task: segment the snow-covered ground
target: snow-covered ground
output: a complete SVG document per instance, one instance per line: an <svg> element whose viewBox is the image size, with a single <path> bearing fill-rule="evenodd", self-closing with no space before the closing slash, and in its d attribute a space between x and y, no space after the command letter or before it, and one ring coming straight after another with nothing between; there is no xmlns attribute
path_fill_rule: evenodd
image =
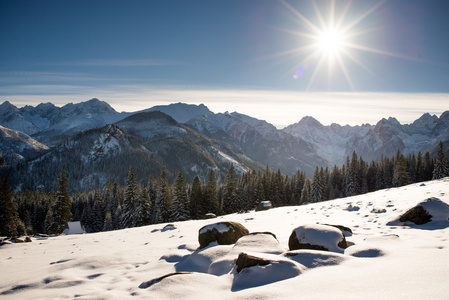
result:
<svg viewBox="0 0 449 300"><path fill-rule="evenodd" d="M114 299L137 298L160 299L408 299L447 299L449 295L449 221L432 222L424 225L405 226L398 221L398 216L427 198L435 197L449 204L449 178L380 191L369 194L303 206L278 208L266 211L227 215L216 219L180 222L168 227L163 224L103 233L61 236L48 238L33 238L31 243L5 245L0 247L0 299ZM353 234L345 237L350 247L339 253L310 250L296 250L295 255L287 254L290 234L298 226L317 223L343 225L352 229ZM198 232L202 227L220 221L237 221L253 232L269 231L275 234L279 243L270 235L246 236L233 245L212 245L198 251ZM235 261L241 251L271 262L266 265L256 265L237 273ZM157 280L153 280L174 272L189 272Z"/></svg>

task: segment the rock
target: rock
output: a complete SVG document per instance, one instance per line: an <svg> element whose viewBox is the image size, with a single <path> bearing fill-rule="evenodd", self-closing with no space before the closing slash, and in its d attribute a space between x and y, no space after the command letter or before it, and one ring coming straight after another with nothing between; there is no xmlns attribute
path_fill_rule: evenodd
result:
<svg viewBox="0 0 449 300"><path fill-rule="evenodd" d="M449 219L449 205L437 198L433 197L425 200L419 203L414 207L410 209L399 218L399 222L412 222L418 225L422 225L431 222L442 222L446 223Z"/></svg>
<svg viewBox="0 0 449 300"><path fill-rule="evenodd" d="M213 213L207 213L206 215L205 213L204 219L212 219L218 217Z"/></svg>
<svg viewBox="0 0 449 300"><path fill-rule="evenodd" d="M173 224L168 224L164 226L164 228L160 231L164 232L170 230L174 230L178 228Z"/></svg>
<svg viewBox="0 0 449 300"><path fill-rule="evenodd" d="M327 251L337 252L342 253L344 249L348 247L345 237L341 230L332 226L324 225L308 225L300 226L294 229L289 239L289 250L307 249Z"/></svg>
<svg viewBox="0 0 449 300"><path fill-rule="evenodd" d="M239 273L245 268L246 268L258 265L264 266L269 264L270 262L271 261L265 259L256 257L242 252L243 253L240 253L236 261L237 271L237 273Z"/></svg>
<svg viewBox="0 0 449 300"><path fill-rule="evenodd" d="M249 234L249 230L241 224L237 222L218 222L218 223L207 225L203 227L199 230L199 237L200 249L207 247L211 242L216 242L221 245L229 245L233 244L241 237Z"/></svg>
<svg viewBox="0 0 449 300"><path fill-rule="evenodd" d="M400 221L403 222L409 221L414 223L418 225L421 225L430 222L432 218L433 217L429 214L427 212L422 206L417 206L408 210L405 214L400 217Z"/></svg>
<svg viewBox="0 0 449 300"><path fill-rule="evenodd" d="M32 242L31 238L28 236L25 237L25 242Z"/></svg>
<svg viewBox="0 0 449 300"><path fill-rule="evenodd" d="M24 239L18 238L14 238L11 240L15 243L24 243Z"/></svg>
<svg viewBox="0 0 449 300"><path fill-rule="evenodd" d="M328 224L324 224L322 225L332 226L341 230L345 236L351 236L352 234L353 233L351 228L341 225ZM345 232L348 233L350 234L345 234Z"/></svg>
<svg viewBox="0 0 449 300"><path fill-rule="evenodd" d="M270 202L272 201L261 201L256 208L256 211L260 211L272 209L273 207L272 203Z"/></svg>
<svg viewBox="0 0 449 300"><path fill-rule="evenodd" d="M191 272L173 272L175 273L170 273L152 280L146 281L147 282L143 282L138 286L140 287L138 288L145 289L159 282L168 277L176 275L191 274Z"/></svg>

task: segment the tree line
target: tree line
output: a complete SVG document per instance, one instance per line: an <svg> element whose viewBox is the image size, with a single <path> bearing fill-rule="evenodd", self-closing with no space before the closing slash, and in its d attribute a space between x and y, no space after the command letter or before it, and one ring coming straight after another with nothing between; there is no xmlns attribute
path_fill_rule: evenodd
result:
<svg viewBox="0 0 449 300"><path fill-rule="evenodd" d="M162 223L204 218L209 213L217 215L246 211L260 208L262 203L268 201L275 207L313 203L375 191L449 176L449 165L441 142L436 158L431 158L429 153L405 156L398 151L397 155L389 158L383 157L370 163L366 162L354 152L342 167L324 168L316 168L312 178L307 178L304 173L299 171L293 176L283 175L280 170L273 171L268 168L263 172L252 171L240 175L236 173L234 166L230 165L228 173L223 180L218 180L214 170L210 170L206 179L202 182L197 175L191 183L187 183L181 170L177 175L173 183L169 184L164 167L158 177L150 176L147 182L137 182L133 166L129 168L126 186L110 181L101 189L88 192L80 192L70 195L68 191L68 180L63 166L55 192L34 191L11 192L8 177L2 177L0 184L0 236L16 236L40 233L62 233L69 221L80 221L86 232L99 232Z"/></svg>

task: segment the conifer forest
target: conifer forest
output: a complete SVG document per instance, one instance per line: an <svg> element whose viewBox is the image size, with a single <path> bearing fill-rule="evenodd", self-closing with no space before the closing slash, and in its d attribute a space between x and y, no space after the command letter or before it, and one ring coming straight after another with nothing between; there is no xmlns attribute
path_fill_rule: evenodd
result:
<svg viewBox="0 0 449 300"><path fill-rule="evenodd" d="M148 181L137 183L133 165L129 167L127 182L124 186L112 181L108 182L103 188L86 192L77 192L70 195L68 191L68 180L64 166L56 179L56 188L53 192L39 191L11 191L8 176L3 176L0 183L0 227L2 236L13 236L37 234L60 234L70 221L80 221L86 233L100 232L153 224L205 218L205 216L226 214L264 208L263 203L270 202L273 207L301 205L372 192L377 190L401 186L413 183L442 178L449 175L448 161L444 153L443 144L440 143L437 157L431 157L428 152L404 156L399 151L395 157L383 157L377 161L366 162L354 152L341 167L325 168L316 168L312 178L307 178L303 172L298 172L292 176L283 175L281 170L274 171L267 167L264 172L256 171L238 174L231 164L225 178L219 178L211 168L205 181L196 176L191 183L186 181L181 170L172 182L168 182L165 167L160 174L148 174Z"/></svg>

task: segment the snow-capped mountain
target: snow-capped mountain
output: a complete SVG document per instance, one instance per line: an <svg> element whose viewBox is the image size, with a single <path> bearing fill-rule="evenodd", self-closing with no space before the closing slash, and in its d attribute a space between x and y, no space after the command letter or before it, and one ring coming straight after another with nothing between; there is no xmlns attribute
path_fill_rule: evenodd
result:
<svg viewBox="0 0 449 300"><path fill-rule="evenodd" d="M442 141L446 146L449 142L449 111L445 111L439 118L435 115L425 114L414 122L410 124L402 125L396 119L392 117L380 120L376 125L348 126L342 126L335 124L328 126L323 125L312 117L305 117L299 122L287 127L282 131L301 138L314 145L319 155L328 160L330 165L336 164L341 165L344 161L346 157L355 151L367 161L379 159L382 155L389 157L396 155L398 150L404 155L427 151L434 152L439 142Z"/></svg>
<svg viewBox="0 0 449 300"><path fill-rule="evenodd" d="M26 106L19 109L8 102L4 102L0 107L0 125L5 127L23 132L42 142L53 145L57 144L62 139L57 137L63 134L75 133L81 131L104 126L115 122L130 115L126 113L118 113L107 103L94 98L88 101L75 104L71 103L59 108L51 103L43 103L36 106Z"/></svg>
<svg viewBox="0 0 449 300"><path fill-rule="evenodd" d="M49 148L45 145L35 140L29 136L19 131L14 130L10 129L0 126L0 148L5 159L7 164L12 165L22 160L34 158L46 152Z"/></svg>
<svg viewBox="0 0 449 300"><path fill-rule="evenodd" d="M180 123L185 123L190 120L197 117L205 115L211 115L214 113L208 109L204 104L196 105L181 103L174 103L176 104L154 106L154 107L144 110L144 112L153 111L160 111L169 115L173 118Z"/></svg>
<svg viewBox="0 0 449 300"><path fill-rule="evenodd" d="M304 171L309 175L311 175L316 166L325 166L327 162L317 155L313 146L299 137L295 137L278 130L272 125L257 119L237 113L218 114L203 116L190 120L186 125L207 136L233 145L243 150L248 157L274 169L279 169L288 174L292 174L299 170Z"/></svg>
<svg viewBox="0 0 449 300"><path fill-rule="evenodd" d="M280 130L265 121L238 113L213 113L205 105L190 105L182 103L153 107L137 113L118 113L106 102L94 99L84 102L58 107L50 103L43 103L36 106L26 106L20 109L7 101L0 105L0 125L18 131L10 136L23 137L32 144L41 143L38 150L29 150L26 155L19 151L11 151L28 160L33 159L49 146L53 148L48 154L27 163L26 170L57 179L60 169L55 163L74 164L74 181L81 182L84 176L96 177L98 182L106 180L104 175L109 164L119 163L122 171L115 172L119 182L125 182L127 170L134 162L142 167L141 174L159 174L162 166L166 165L169 176L173 176L181 169L187 178L197 175L204 177L210 169L219 170L219 174L225 174L232 162L239 173L254 169L262 170L266 167L290 175L300 171L311 177L316 167L330 167L343 164L348 156L354 151L366 161L375 160L383 155L389 157L396 155L398 150L405 154L429 151L433 155L439 142L443 142L445 149L449 151L449 110L439 117L426 114L411 124L402 125L394 118L380 120L376 125L342 126L335 124L326 127L312 117L305 117L299 122ZM1 137L3 156L10 152L6 142L6 137ZM53 166L55 171L41 171L50 167L37 163L40 159ZM103 166L104 170L96 172L95 165ZM12 165L15 160L9 160L6 165ZM66 156L64 151L75 157ZM24 170L22 176L28 176ZM94 186L96 181L91 178Z"/></svg>

